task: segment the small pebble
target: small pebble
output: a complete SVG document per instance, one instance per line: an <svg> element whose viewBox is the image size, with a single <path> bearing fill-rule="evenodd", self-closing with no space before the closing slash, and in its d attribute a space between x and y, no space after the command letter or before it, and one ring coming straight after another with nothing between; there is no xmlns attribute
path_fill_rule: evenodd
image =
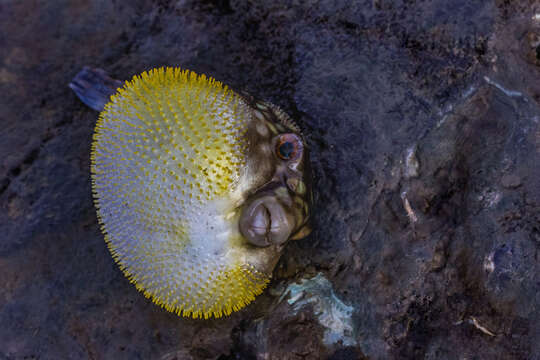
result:
<svg viewBox="0 0 540 360"><path fill-rule="evenodd" d="M521 186L521 178L514 174L505 174L501 179L501 185L505 188L512 189Z"/></svg>

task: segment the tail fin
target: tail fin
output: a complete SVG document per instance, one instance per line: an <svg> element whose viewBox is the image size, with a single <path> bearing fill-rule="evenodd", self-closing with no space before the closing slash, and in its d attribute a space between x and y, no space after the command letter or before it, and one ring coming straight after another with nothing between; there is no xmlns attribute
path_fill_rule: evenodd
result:
<svg viewBox="0 0 540 360"><path fill-rule="evenodd" d="M116 93L117 89L123 85L121 81L111 78L104 70L95 68L96 69L90 68L85 66L72 80L69 85L69 86L76 94L82 102L91 108L98 111L102 111L109 100L110 96Z"/></svg>

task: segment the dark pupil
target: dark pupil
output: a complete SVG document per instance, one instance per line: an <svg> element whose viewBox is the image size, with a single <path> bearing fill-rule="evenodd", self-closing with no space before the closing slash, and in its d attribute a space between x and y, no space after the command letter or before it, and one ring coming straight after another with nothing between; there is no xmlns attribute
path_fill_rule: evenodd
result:
<svg viewBox="0 0 540 360"><path fill-rule="evenodd" d="M294 150L294 144L290 142L285 142L281 144L278 149L279 153L282 158L286 159L290 158Z"/></svg>

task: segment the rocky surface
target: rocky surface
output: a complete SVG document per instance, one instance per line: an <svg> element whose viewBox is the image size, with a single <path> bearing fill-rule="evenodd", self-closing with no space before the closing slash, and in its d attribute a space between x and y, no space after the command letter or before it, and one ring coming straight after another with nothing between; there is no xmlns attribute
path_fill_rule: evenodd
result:
<svg viewBox="0 0 540 360"><path fill-rule="evenodd" d="M0 359L540 359L540 106L540 6L534 1L411 0L319 1L181 1L37 0L3 2L0 7L0 257ZM246 309L225 319L206 321L179 318L153 305L126 280L111 259L98 228L92 202L89 177L90 142L97 114L83 105L67 87L69 80L85 65L107 69L116 78L125 79L150 67L177 65L203 73L285 108L309 134L315 179L316 214L312 236L288 245L269 289Z"/></svg>

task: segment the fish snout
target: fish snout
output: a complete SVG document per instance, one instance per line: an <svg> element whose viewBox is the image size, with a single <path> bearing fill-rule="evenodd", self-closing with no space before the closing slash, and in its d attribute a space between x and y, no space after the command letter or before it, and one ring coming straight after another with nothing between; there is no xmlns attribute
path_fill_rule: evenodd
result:
<svg viewBox="0 0 540 360"><path fill-rule="evenodd" d="M295 228L295 221L294 216L287 211L288 206L279 200L283 200L273 194L265 193L265 194L257 196L243 209L239 223L240 231L245 238L254 246L265 247L272 245L281 245L287 241Z"/></svg>

